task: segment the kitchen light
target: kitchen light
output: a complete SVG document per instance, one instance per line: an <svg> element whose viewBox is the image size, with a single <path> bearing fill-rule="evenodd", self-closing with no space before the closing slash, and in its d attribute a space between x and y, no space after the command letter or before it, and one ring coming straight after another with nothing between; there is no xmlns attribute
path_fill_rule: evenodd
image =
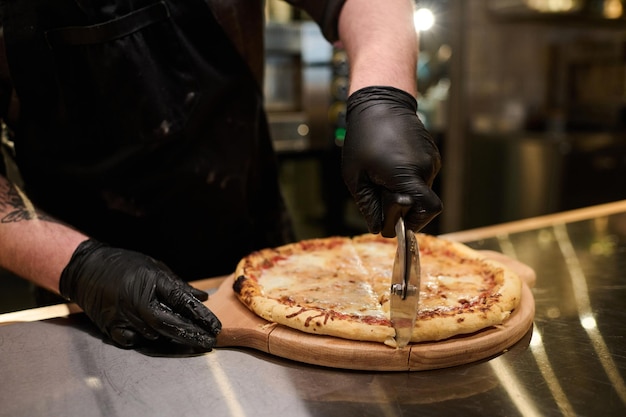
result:
<svg viewBox="0 0 626 417"><path fill-rule="evenodd" d="M306 124L299 124L297 128L297 133L301 136L306 136L308 135L310 130L308 125Z"/></svg>
<svg viewBox="0 0 626 417"><path fill-rule="evenodd" d="M622 1L618 0L604 0L603 15L606 18L611 19L615 19L619 18L623 15L624 11Z"/></svg>
<svg viewBox="0 0 626 417"><path fill-rule="evenodd" d="M433 13L430 9L424 8L418 8L414 13L413 19L415 27L417 31L426 31L432 28L435 22L435 17Z"/></svg>
<svg viewBox="0 0 626 417"><path fill-rule="evenodd" d="M557 13L560 12L571 12L580 9L583 3L579 0L526 0L527 5L531 8L541 12Z"/></svg>

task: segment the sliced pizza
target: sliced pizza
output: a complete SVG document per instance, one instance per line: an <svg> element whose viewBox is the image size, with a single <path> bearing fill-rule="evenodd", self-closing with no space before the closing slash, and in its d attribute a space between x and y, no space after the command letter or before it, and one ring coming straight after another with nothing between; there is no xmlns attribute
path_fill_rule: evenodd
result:
<svg viewBox="0 0 626 417"><path fill-rule="evenodd" d="M276 248L268 248L252 253L241 260L236 268L234 289L240 301L253 312L263 318L307 333L328 335L354 340L380 342L395 347L395 332L389 318L389 294L392 267L396 249L396 240L384 238L379 235L365 234L353 237L334 237L305 240ZM420 302L418 308L418 316L411 342L437 341L461 334L472 333L503 323L520 302L521 292L521 280L513 271L463 244L424 234L417 234L420 248L421 268Z"/></svg>

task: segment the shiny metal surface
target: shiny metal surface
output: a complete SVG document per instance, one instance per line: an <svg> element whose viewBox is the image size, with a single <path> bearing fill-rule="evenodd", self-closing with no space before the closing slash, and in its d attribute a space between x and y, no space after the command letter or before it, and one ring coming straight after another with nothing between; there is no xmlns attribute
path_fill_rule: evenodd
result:
<svg viewBox="0 0 626 417"><path fill-rule="evenodd" d="M458 367L424 372L355 372L310 366L245 349L221 349L197 356L178 353L162 356L116 348L104 342L83 315L0 327L0 416L228 416L434 416L451 415L476 416L626 416L626 216L625 212L565 223L559 223L508 233L505 228L494 235L467 243L476 248L501 251L526 263L537 271L537 282L533 291L536 303L535 325L522 340L498 357Z"/></svg>

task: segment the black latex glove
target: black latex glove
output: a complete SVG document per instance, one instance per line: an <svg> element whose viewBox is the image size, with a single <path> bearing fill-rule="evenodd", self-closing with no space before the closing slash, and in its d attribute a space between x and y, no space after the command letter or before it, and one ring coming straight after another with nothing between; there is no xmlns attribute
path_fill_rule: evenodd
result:
<svg viewBox="0 0 626 417"><path fill-rule="evenodd" d="M349 97L347 105L347 128L342 153L342 173L344 180L368 226L370 232L375 234L381 232L388 237L394 237L393 222L386 221L385 216L397 216L402 213L407 228L417 232L442 211L442 203L431 187L441 165L439 151L417 115L417 100L402 90L390 87L366 87L355 92ZM408 207L400 209L396 206L408 202ZM383 223L393 226L383 230Z"/></svg>
<svg viewBox="0 0 626 417"><path fill-rule="evenodd" d="M63 296L79 305L93 322L118 345L126 348L137 347L147 340L153 341L162 338L196 348L211 350L222 325L215 315L201 302L208 299L208 293L193 288L179 278L163 264L141 253L111 247L94 240L87 240L79 245L62 273L60 281L60 291Z"/></svg>

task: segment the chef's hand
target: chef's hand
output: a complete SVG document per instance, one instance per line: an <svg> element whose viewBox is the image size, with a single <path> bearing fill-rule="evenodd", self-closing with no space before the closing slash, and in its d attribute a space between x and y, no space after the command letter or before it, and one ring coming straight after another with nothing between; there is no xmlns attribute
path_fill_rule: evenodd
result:
<svg viewBox="0 0 626 417"><path fill-rule="evenodd" d="M442 210L442 203L431 187L441 165L440 155L436 146L417 115L417 102L414 97L403 91L392 87L367 87L350 94L347 105L347 128L342 153L342 173L344 180L367 224L370 232L375 234L381 232L387 208L383 202L384 195L402 195L409 198L410 208L402 210L406 227L414 231L419 231ZM391 237L396 236L393 228L386 236Z"/></svg>
<svg viewBox="0 0 626 417"><path fill-rule="evenodd" d="M208 300L208 294L192 287L180 279L163 264L143 254L108 246L94 240L87 240L79 245L62 273L60 281L60 291L63 296L79 305L93 322L118 345L125 348L136 347L149 340L165 339L205 350L211 350L221 329L221 322L201 301Z"/></svg>

